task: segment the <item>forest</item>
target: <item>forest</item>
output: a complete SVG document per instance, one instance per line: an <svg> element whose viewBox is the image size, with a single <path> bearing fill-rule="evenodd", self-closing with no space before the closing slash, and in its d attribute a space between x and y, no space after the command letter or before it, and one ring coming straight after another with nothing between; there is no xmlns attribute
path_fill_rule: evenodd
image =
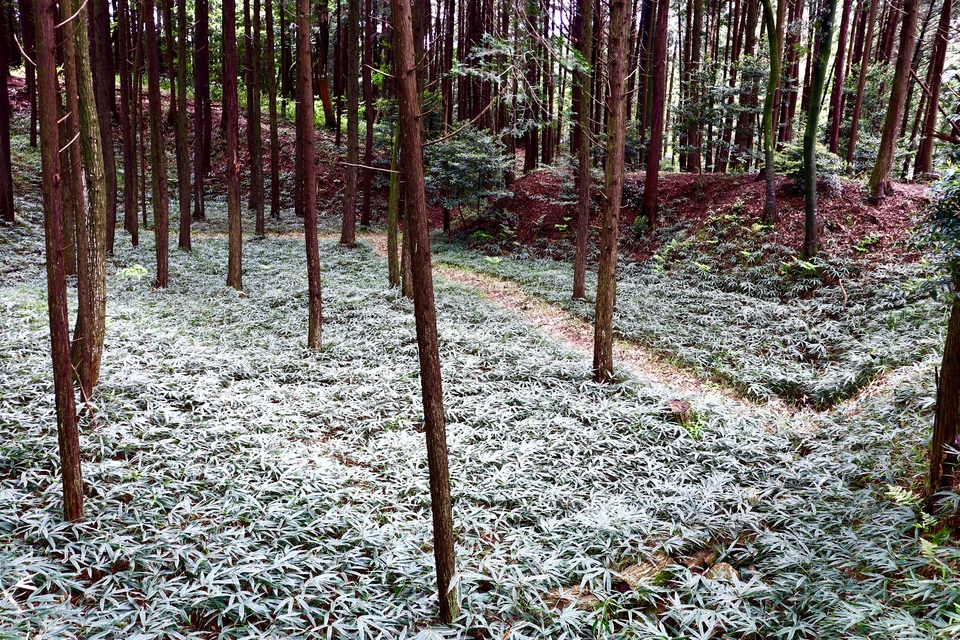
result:
<svg viewBox="0 0 960 640"><path fill-rule="evenodd" d="M951 0L246 0L17 0L0 4L0 436L0 639L646 639L654 640L947 639L960 637L960 52Z"/></svg>

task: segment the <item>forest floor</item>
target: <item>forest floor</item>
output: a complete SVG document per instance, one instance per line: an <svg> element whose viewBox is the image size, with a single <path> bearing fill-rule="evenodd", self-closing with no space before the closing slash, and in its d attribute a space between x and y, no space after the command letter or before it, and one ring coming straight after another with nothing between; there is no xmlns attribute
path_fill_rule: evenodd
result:
<svg viewBox="0 0 960 640"><path fill-rule="evenodd" d="M153 236L145 231L137 248L121 237L108 265L107 340L101 384L81 427L87 522L61 523L55 423L50 375L37 158L15 131L19 222L0 233L0 638L651 638L952 638L960 635L960 551L956 547L956 498L935 518L924 512L919 498L945 309L927 294L930 266L884 238L910 226L893 212L918 207L920 187L904 186L875 225L865 204L840 231L819 260L799 261L791 240L757 227L753 198L703 197L704 215L683 215L626 243L618 290L618 382L599 386L590 378L592 304L570 300L568 262L562 206L527 237L516 221L542 215L530 206L501 203L470 214L452 242L435 235L438 313L463 614L450 628L436 623L429 500L411 303L387 286L381 235L366 233L353 251L336 245L336 185L332 182L323 224L324 348L318 353L305 349L306 285L302 238L291 210L259 240L246 220L244 295L226 287L225 202L212 196L191 253L172 251L170 289L152 289ZM557 173L545 169L517 182L523 188ZM748 190L747 177L716 179Z"/></svg>

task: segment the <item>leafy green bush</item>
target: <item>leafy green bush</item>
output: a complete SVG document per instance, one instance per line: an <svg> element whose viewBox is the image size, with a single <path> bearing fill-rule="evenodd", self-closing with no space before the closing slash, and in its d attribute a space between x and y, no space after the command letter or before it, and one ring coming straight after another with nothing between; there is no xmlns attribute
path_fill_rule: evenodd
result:
<svg viewBox="0 0 960 640"><path fill-rule="evenodd" d="M775 159L775 166L777 173L791 179L796 190L803 192L805 179L804 170L803 147L802 139L785 145L782 151L777 151ZM825 189L829 193L839 193L841 188L840 176L844 169L844 163L838 155L833 153L822 143L817 142L816 148L817 160L817 174L818 188Z"/></svg>
<svg viewBox="0 0 960 640"><path fill-rule="evenodd" d="M426 167L426 187L436 205L451 209L469 203L477 203L481 200L509 195L504 183L504 173L509 166L509 159L504 157L502 145L490 135L471 126L448 139L427 145L424 150L424 159Z"/></svg>

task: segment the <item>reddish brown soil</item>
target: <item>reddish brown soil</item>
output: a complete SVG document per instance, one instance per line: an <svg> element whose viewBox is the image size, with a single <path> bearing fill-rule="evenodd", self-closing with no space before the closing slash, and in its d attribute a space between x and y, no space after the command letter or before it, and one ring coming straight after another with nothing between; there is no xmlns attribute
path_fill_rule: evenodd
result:
<svg viewBox="0 0 960 640"><path fill-rule="evenodd" d="M870 260L887 260L895 253L902 257L903 249L898 243L904 239L912 226L914 214L925 205L927 184L899 183L894 185L893 193L881 202L872 204L865 201L862 184L858 181L843 179L840 194L821 193L818 200L823 252L829 255L861 255ZM673 225L682 221L693 233L703 227L711 216L730 212L738 202L746 220L760 222L765 186L755 175L681 174L662 174L660 185L661 225ZM517 234L521 243L531 244L537 240L572 243L574 235L574 206L557 203L566 179L557 171L546 169L522 177L510 187L514 197L501 199L494 204L518 218ZM775 230L775 242L801 250L804 232L804 198L787 180L780 178L777 193L780 218ZM625 207L621 217L622 247L634 259L646 259L657 247L652 233L639 238L629 229L636 217L636 211ZM643 172L627 175L626 190L642 194ZM598 230L600 192L594 193L593 233ZM856 246L864 247L866 251L856 252Z"/></svg>

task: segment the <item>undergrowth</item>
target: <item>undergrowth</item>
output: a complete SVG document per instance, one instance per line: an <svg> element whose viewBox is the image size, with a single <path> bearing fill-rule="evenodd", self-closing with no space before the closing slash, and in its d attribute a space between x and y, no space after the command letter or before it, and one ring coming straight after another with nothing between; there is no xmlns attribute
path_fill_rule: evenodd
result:
<svg viewBox="0 0 960 640"><path fill-rule="evenodd" d="M924 263L881 266L865 271L850 262L804 261L766 246L763 229L734 229L720 216L714 221L721 230L694 236L676 234L646 263L620 263L614 330L619 336L640 342L701 374L724 382L757 399L780 397L799 404L826 408L853 394L879 374L917 361L941 347L945 313L942 303L931 300L924 284L929 277ZM515 281L530 293L592 322L594 303L570 300L572 269L569 263L533 258L520 254L489 256L452 244L437 244L437 260ZM595 274L588 274L588 292L596 289Z"/></svg>
<svg viewBox="0 0 960 640"><path fill-rule="evenodd" d="M876 396L856 415L785 425L762 411L751 418L735 402L697 406L697 437L670 418L667 396L628 380L608 387L589 382L589 364L465 290L441 284L437 293L463 614L449 629L436 624L427 467L420 421L416 347L410 302L386 286L386 265L365 247L352 251L324 242L324 350L317 354L304 349L306 290L301 238L272 238L245 244L245 297L223 286L227 242L221 237L199 237L192 254L172 253L170 289L152 290L150 239L139 250L121 246L110 266L107 338L102 384L80 435L87 492L87 522L62 523L42 274L0 287L0 637L93 638L675 638L954 637L960 629L951 617L960 598L956 548L888 487L916 475L921 422L929 419L929 365L894 397ZM634 591L617 572L660 551L671 558L658 583ZM708 547L736 573L712 577L683 560ZM558 272L505 261L498 264L546 288ZM552 605L551 593L578 587L595 598L589 607ZM691 288L686 304L717 301ZM625 288L635 288L650 287L640 274L631 274Z"/></svg>

